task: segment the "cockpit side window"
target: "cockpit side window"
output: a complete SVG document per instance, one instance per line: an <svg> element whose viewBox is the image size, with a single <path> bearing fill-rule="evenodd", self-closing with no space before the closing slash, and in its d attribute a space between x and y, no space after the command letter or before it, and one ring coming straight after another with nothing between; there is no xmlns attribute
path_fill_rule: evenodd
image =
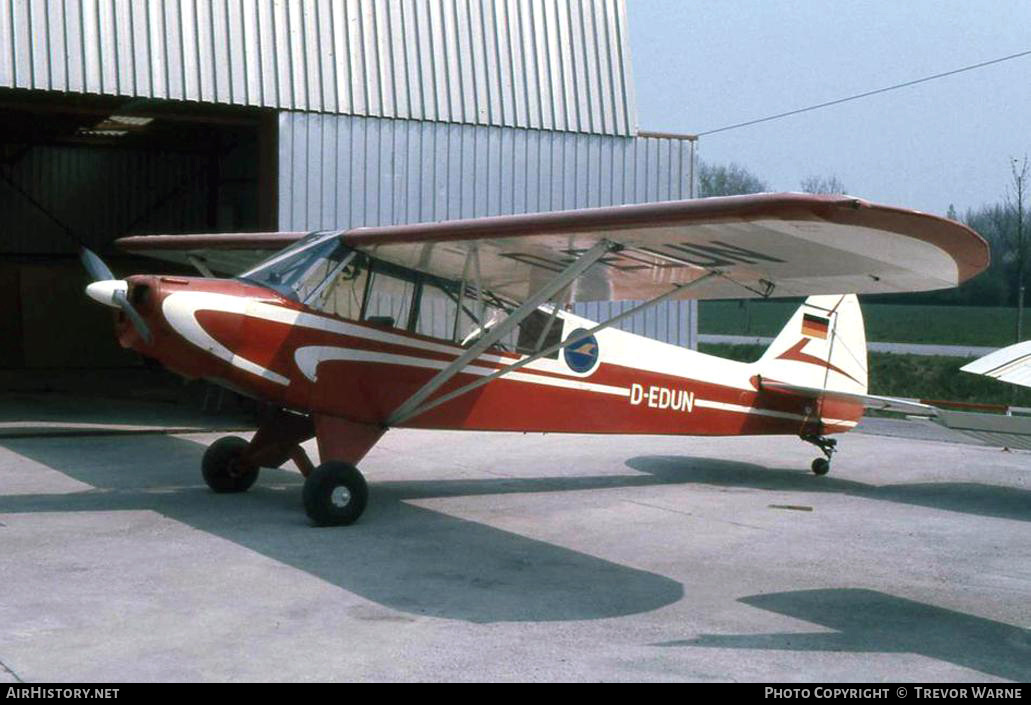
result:
<svg viewBox="0 0 1031 705"><path fill-rule="evenodd" d="M365 304L363 319L368 322L388 327L408 329L415 290L415 283L389 272L378 266L374 266L371 274L372 278Z"/></svg>
<svg viewBox="0 0 1031 705"><path fill-rule="evenodd" d="M539 309L529 314L520 324L516 349L520 354L532 355L541 350L545 350L561 342L564 320L548 310ZM546 356L552 359L558 359L558 350Z"/></svg>
<svg viewBox="0 0 1031 705"><path fill-rule="evenodd" d="M455 320L458 308L457 303L457 296L446 284L424 281L420 293L415 332L427 336L447 340L453 338L455 327Z"/></svg>
<svg viewBox="0 0 1031 705"><path fill-rule="evenodd" d="M485 292L483 296L478 296L473 290L467 289L459 312L458 333L456 341L465 346L470 345L483 336L492 327L506 318L512 308ZM496 343L497 348L507 351L515 350L517 331L513 330Z"/></svg>

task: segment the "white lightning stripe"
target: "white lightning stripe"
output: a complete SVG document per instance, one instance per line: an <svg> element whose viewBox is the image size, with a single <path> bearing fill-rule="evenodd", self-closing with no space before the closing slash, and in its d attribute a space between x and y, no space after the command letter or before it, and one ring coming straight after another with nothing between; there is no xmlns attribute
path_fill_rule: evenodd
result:
<svg viewBox="0 0 1031 705"><path fill-rule="evenodd" d="M708 408L723 411L795 420L805 420L811 418L800 414L759 408L701 399L695 399L695 407ZM839 425L852 427L858 424L854 421L835 419L821 418L821 422L827 425Z"/></svg>
<svg viewBox="0 0 1031 705"><path fill-rule="evenodd" d="M175 292L164 299L162 306L162 312L172 327L189 342L238 368L259 376L272 382L285 386L289 384L289 379L236 354L213 338L200 324L195 317L199 310L213 310L243 315L248 302L238 297L207 294L199 292ZM211 296L218 296L220 306L210 306Z"/></svg>
<svg viewBox="0 0 1031 705"><path fill-rule="evenodd" d="M317 368L320 363L328 361L345 361L378 363L437 369L443 369L450 363L445 361L372 351L344 348L333 346L305 346L297 349L293 355L299 369L313 383L317 376ZM466 373L482 376L492 373L497 370L478 366L470 365L461 370Z"/></svg>
<svg viewBox="0 0 1031 705"><path fill-rule="evenodd" d="M335 360L388 364L437 369L444 369L451 362L395 354L327 346L306 346L295 351L295 362L308 379L315 381L317 366L323 362ZM568 379L557 378L516 372L511 372L501 378L526 383L607 394L623 397L629 397L630 389ZM478 376L485 376L495 373L497 369L471 365L464 367L462 372Z"/></svg>
<svg viewBox="0 0 1031 705"><path fill-rule="evenodd" d="M203 310L242 315L281 324L300 327L401 346L457 356L465 351L461 347L430 342L373 329L261 302L248 301L239 297L215 293L182 291L173 293L165 299L163 309L165 316L176 330L192 343L241 369L283 385L290 383L287 378L234 354L212 338L196 321L196 312ZM508 365L513 360L494 355L483 354L476 360ZM536 363L531 363L528 367L533 368Z"/></svg>

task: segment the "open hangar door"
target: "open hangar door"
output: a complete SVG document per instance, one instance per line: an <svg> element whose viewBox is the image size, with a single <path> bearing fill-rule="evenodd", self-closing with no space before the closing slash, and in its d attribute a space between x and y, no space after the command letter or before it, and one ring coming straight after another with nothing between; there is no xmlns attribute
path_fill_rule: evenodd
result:
<svg viewBox="0 0 1031 705"><path fill-rule="evenodd" d="M111 314L83 294L88 278L78 260L78 241L99 252L117 276L141 272L175 272L174 265L123 256L110 246L115 238L135 234L274 230L276 226L276 114L270 111L159 101L0 90L0 331L0 370L45 376L50 371L138 367L143 361L119 348L112 333Z"/></svg>

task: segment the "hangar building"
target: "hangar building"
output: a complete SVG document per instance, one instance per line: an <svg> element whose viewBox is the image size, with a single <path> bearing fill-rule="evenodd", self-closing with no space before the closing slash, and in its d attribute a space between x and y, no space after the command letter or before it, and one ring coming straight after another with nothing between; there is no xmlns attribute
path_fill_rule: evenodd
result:
<svg viewBox="0 0 1031 705"><path fill-rule="evenodd" d="M169 265L117 255L109 243L129 234L326 229L596 206L692 197L696 145L691 138L638 131L623 0L44 0L0 2L0 348L0 370L83 369L137 364L113 339L108 313L82 295L87 279L76 258L76 241L97 249L118 274L160 270ZM694 305L675 301L627 323L627 328L682 345L694 345ZM587 304L579 312L597 319L621 304Z"/></svg>

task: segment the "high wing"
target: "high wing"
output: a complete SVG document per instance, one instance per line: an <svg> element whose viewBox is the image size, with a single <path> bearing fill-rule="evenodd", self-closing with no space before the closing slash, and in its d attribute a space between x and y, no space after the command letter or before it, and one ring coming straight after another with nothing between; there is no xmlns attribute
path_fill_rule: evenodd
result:
<svg viewBox="0 0 1031 705"><path fill-rule="evenodd" d="M255 232L251 233L164 235L132 236L118 239L115 245L126 251L199 268L207 268L220 274L235 275L249 269L271 253L290 246L309 234L305 232Z"/></svg>
<svg viewBox="0 0 1031 705"><path fill-rule="evenodd" d="M988 376L1006 382L1031 388L1031 341L1024 341L1001 349L980 358L962 367L960 371Z"/></svg>
<svg viewBox="0 0 1031 705"><path fill-rule="evenodd" d="M972 230L958 223L918 212L877 205L854 197L799 194L760 194L414 224L356 228L341 232L342 241L379 259L451 280L476 279L485 290L521 302L599 242L610 246L606 254L571 285L570 301L643 300L716 273L682 295L699 299L798 296L827 293L885 293L931 290L956 286L982 271L989 263L988 244ZM150 254L197 254L211 262L212 253L244 253L263 243L280 245L299 239L300 234L276 234L262 238L253 235L163 236L124 238L117 243L127 250Z"/></svg>

